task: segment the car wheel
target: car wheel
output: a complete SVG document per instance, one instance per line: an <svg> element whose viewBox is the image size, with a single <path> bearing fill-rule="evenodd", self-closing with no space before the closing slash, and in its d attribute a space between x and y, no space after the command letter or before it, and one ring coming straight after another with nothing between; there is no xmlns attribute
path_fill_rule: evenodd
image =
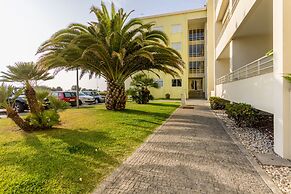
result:
<svg viewBox="0 0 291 194"><path fill-rule="evenodd" d="M14 108L16 112L21 113L23 113L25 109L23 104L19 102L15 102Z"/></svg>
<svg viewBox="0 0 291 194"><path fill-rule="evenodd" d="M99 103L99 99L96 99L95 102L97 105Z"/></svg>
<svg viewBox="0 0 291 194"><path fill-rule="evenodd" d="M82 105L83 104L81 100L79 100L79 105Z"/></svg>

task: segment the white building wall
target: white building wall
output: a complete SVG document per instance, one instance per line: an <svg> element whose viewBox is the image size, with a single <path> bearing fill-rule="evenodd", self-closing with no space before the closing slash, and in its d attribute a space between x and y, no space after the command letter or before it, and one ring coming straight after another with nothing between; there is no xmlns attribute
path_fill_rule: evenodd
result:
<svg viewBox="0 0 291 194"><path fill-rule="evenodd" d="M257 109L265 111L270 113L274 113L273 98L273 88L274 78L273 73L268 73L270 74L266 74L250 78L237 81L224 84L216 85L216 96L229 100L233 102L244 103L250 104Z"/></svg>
<svg viewBox="0 0 291 194"><path fill-rule="evenodd" d="M262 57L269 51L273 48L272 35L258 35L256 36L250 36L237 38L233 40L232 39L231 45L232 53L231 57L232 71L234 71L239 68Z"/></svg>
<svg viewBox="0 0 291 194"><path fill-rule="evenodd" d="M235 11L232 16L228 24L219 41L216 47L216 58L219 58L224 49L228 44L236 31L247 15L256 2L256 0L240 0L237 6Z"/></svg>

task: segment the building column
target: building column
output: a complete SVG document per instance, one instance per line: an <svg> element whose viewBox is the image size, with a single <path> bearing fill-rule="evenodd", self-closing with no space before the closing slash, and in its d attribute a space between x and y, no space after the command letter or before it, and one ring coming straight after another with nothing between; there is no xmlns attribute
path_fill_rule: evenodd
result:
<svg viewBox="0 0 291 194"><path fill-rule="evenodd" d="M206 29L206 37L205 41L206 45L206 69L205 81L206 83L206 97L208 100L210 96L211 98L211 93L214 94L215 86L215 70L214 72L215 64L215 30L214 32L215 24L215 11L214 0L208 0L207 3L207 21L205 29Z"/></svg>
<svg viewBox="0 0 291 194"><path fill-rule="evenodd" d="M291 84L286 81L282 76L287 73L291 73L291 27L290 23L291 13L291 0L273 0L273 29L274 59L274 105L274 149L276 153L285 158L291 159L291 111L290 94Z"/></svg>

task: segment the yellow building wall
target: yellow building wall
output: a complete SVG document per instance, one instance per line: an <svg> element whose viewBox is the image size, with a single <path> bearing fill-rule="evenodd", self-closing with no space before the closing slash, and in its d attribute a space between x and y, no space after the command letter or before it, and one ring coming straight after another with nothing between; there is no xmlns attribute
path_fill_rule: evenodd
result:
<svg viewBox="0 0 291 194"><path fill-rule="evenodd" d="M187 11L185 12L168 14L153 16L141 18L145 23L151 22L155 23L157 27L163 27L163 31L168 35L170 42L170 47L173 42L181 42L182 44L181 54L182 58L185 63L184 72L180 73L180 77L176 77L176 79L182 79L182 87L172 87L172 81L173 77L169 75L165 75L164 73L159 73L160 77L163 81L163 87L156 89L150 89L152 94L156 98L165 98L165 96L168 92L172 98L181 98L181 94L185 94L188 99L188 67L189 69L188 60L188 21L196 19L205 19L207 15L206 9L198 9L200 10ZM172 33L172 25L175 25L179 23L182 27L182 33ZM149 73L149 76L154 78L159 79L155 74Z"/></svg>
<svg viewBox="0 0 291 194"><path fill-rule="evenodd" d="M207 54L206 56L207 72L206 76L207 80L207 89L206 98L208 98L212 96L210 95L215 95L215 69L215 29L215 4L214 0L208 0L207 3L207 15L206 34L206 42Z"/></svg>

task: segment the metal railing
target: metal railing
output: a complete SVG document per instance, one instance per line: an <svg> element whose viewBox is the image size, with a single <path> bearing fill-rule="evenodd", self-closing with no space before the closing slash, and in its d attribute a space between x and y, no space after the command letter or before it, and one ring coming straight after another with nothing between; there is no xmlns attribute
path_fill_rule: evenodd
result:
<svg viewBox="0 0 291 194"><path fill-rule="evenodd" d="M199 74L203 74L204 72L204 68L192 68L194 69L189 69L189 74L195 75Z"/></svg>
<svg viewBox="0 0 291 194"><path fill-rule="evenodd" d="M233 0L232 2L232 6L231 4L225 13L225 16L222 18L225 18L224 21L223 25L222 23L222 28L217 40L217 44L219 42L229 22L238 4L240 0Z"/></svg>
<svg viewBox="0 0 291 194"><path fill-rule="evenodd" d="M273 56L265 56L248 64L216 80L216 85L227 83L249 78L264 74L273 72Z"/></svg>

